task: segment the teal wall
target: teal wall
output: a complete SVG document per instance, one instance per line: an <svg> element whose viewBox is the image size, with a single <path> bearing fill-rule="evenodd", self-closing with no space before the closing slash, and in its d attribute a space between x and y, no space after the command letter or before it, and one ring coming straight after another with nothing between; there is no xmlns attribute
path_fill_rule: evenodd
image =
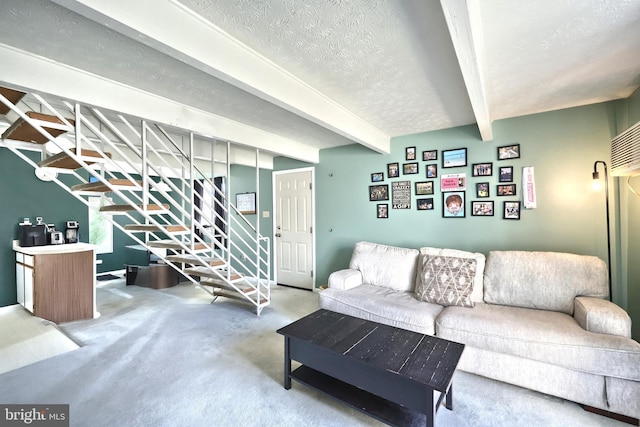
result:
<svg viewBox="0 0 640 427"><path fill-rule="evenodd" d="M35 218L41 216L46 224L55 224L57 230L64 231L67 220L78 220L81 226L81 241L88 242L88 233L86 228L88 216L87 207L53 182L43 182L36 178L33 168L6 148L0 148L0 216L0 306L16 304L15 261L15 254L12 249L12 241L18 238L18 224L25 217L29 217L32 223L35 223ZM39 161L39 153L33 152L26 153L34 161Z"/></svg>
<svg viewBox="0 0 640 427"><path fill-rule="evenodd" d="M269 238L269 251L271 259L273 255L272 228L273 199L272 201L272 175L271 170L260 169L259 174L259 189L256 188L256 175L255 168L238 165L232 165L230 172L231 176L230 181L230 188L231 202L235 204L236 194L250 192L257 192L258 197L256 214L248 214L244 216L254 228L259 219L259 230L261 235ZM273 258L271 261L271 266L270 277L273 278ZM268 218L263 216L264 211L269 213ZM238 219L239 215L234 214ZM235 227L237 223L233 223Z"/></svg>

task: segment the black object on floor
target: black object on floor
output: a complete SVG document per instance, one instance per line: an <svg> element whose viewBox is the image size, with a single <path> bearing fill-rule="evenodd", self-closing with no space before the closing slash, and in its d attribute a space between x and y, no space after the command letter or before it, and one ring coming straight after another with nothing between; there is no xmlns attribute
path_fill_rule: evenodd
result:
<svg viewBox="0 0 640 427"><path fill-rule="evenodd" d="M104 274L106 275L101 275L96 277L97 280L100 281L105 281L109 280L120 279L121 277L110 274Z"/></svg>

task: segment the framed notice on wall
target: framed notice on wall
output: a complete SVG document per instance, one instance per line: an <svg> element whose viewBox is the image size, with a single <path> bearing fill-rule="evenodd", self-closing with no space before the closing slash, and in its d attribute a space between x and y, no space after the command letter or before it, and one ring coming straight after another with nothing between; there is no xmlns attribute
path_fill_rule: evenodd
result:
<svg viewBox="0 0 640 427"><path fill-rule="evenodd" d="M411 209L411 181L397 181L392 183L392 209Z"/></svg>
<svg viewBox="0 0 640 427"><path fill-rule="evenodd" d="M256 192L249 192L247 193L240 193L236 194L236 207L240 213L245 214L256 214Z"/></svg>

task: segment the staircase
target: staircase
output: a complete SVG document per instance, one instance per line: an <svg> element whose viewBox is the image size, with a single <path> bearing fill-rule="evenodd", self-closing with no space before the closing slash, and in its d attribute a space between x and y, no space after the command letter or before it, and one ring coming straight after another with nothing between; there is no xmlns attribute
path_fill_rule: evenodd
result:
<svg viewBox="0 0 640 427"><path fill-rule="evenodd" d="M56 98L0 87L0 112L11 125L3 132L1 144L35 168L49 172L51 180L89 207L91 198L100 197L99 209L113 225L156 254L185 277L211 294L214 301L219 297L238 300L253 305L258 315L270 302L270 241L259 233L259 220L255 226L231 203L229 187L231 143L226 142L222 148L226 153L226 183L217 186L214 181L214 154L221 144L209 139L204 141L211 157L202 156L202 137L181 129L171 128L141 120ZM23 150L41 151L41 160L36 164ZM258 159L260 153L256 150L256 188L259 188Z"/></svg>

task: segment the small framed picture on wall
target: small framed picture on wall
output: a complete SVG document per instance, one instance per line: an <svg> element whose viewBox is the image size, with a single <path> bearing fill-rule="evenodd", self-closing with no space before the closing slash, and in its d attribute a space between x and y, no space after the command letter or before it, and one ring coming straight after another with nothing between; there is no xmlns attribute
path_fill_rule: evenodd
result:
<svg viewBox="0 0 640 427"><path fill-rule="evenodd" d="M501 146L497 148L497 156L498 160L503 160L520 158L520 144L512 144L514 145Z"/></svg>
<svg viewBox="0 0 640 427"><path fill-rule="evenodd" d="M379 182L384 181L384 177L383 172L377 172L371 174L371 182Z"/></svg>
<svg viewBox="0 0 640 427"><path fill-rule="evenodd" d="M403 164L403 174L407 175L408 174L418 174L419 168L418 164L417 162L413 162L411 163L407 163Z"/></svg>
<svg viewBox="0 0 640 427"><path fill-rule="evenodd" d="M512 182L513 180L513 168L512 166L509 166L505 167L500 167L499 170L499 182Z"/></svg>
<svg viewBox="0 0 640 427"><path fill-rule="evenodd" d="M505 201L504 204L503 219L520 220L521 201Z"/></svg>
<svg viewBox="0 0 640 427"><path fill-rule="evenodd" d="M436 150L431 150L427 151L423 151L422 154L422 160L425 161L430 161L437 160L437 155L438 151Z"/></svg>
<svg viewBox="0 0 640 427"><path fill-rule="evenodd" d="M494 201L471 201L471 216L494 216Z"/></svg>
<svg viewBox="0 0 640 427"><path fill-rule="evenodd" d="M434 194L434 181L427 181L423 182L416 182L415 185L415 194L418 195L430 195Z"/></svg>
<svg viewBox="0 0 640 427"><path fill-rule="evenodd" d="M492 176L492 163L474 163L472 166L472 176L476 177L483 176Z"/></svg>
<svg viewBox="0 0 640 427"><path fill-rule="evenodd" d="M376 205L377 213L377 218L380 218L385 219L389 218L388 211L388 204L378 204Z"/></svg>
<svg viewBox="0 0 640 427"><path fill-rule="evenodd" d="M427 164L426 167L426 177L429 178L437 178L438 174L438 165L436 164Z"/></svg>
<svg viewBox="0 0 640 427"><path fill-rule="evenodd" d="M455 192L442 193L443 206L442 210L442 214L443 218L465 218L465 191L459 191Z"/></svg>
<svg viewBox="0 0 640 427"><path fill-rule="evenodd" d="M476 197L481 198L485 198L490 197L489 182L482 182L480 183L476 183Z"/></svg>
<svg viewBox="0 0 640 427"><path fill-rule="evenodd" d="M417 199L417 210L433 210L434 208L434 199L432 198L425 198L423 199Z"/></svg>
<svg viewBox="0 0 640 427"><path fill-rule="evenodd" d="M387 164L387 172L388 178L395 178L399 177L399 163L395 162L396 163L391 163Z"/></svg>
<svg viewBox="0 0 640 427"><path fill-rule="evenodd" d="M516 185L514 184L507 184L503 185L497 185L497 195L500 196L511 196L516 195Z"/></svg>
<svg viewBox="0 0 640 427"><path fill-rule="evenodd" d="M467 148L460 148L459 149L443 150L442 155L442 167L447 168L462 167L467 165Z"/></svg>
<svg viewBox="0 0 640 427"><path fill-rule="evenodd" d="M405 159L408 161L412 160L416 160L416 148L415 146L413 147L406 147L405 150Z"/></svg>
<svg viewBox="0 0 640 427"><path fill-rule="evenodd" d="M369 195L370 201L374 201L389 200L389 186L385 184L386 185L375 185L369 186Z"/></svg>

